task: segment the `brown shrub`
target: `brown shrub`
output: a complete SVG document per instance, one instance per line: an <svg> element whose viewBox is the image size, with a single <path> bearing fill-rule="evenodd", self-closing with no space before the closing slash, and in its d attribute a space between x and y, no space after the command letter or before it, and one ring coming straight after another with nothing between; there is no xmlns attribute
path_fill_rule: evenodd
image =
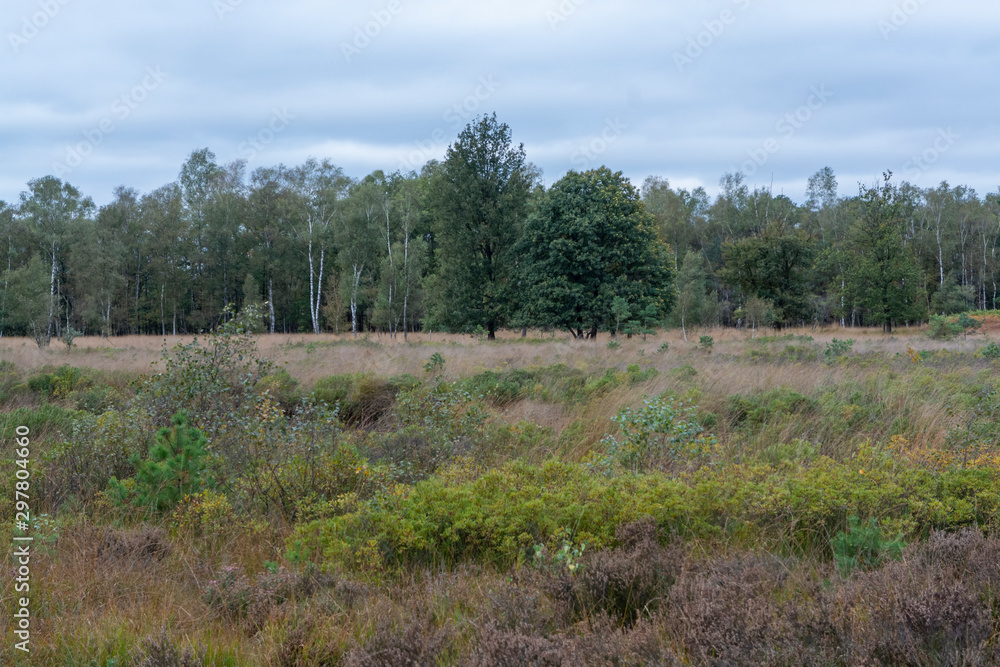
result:
<svg viewBox="0 0 1000 667"><path fill-rule="evenodd" d="M697 571L683 571L668 595L668 603L660 612L656 622L680 645L695 664L767 665L772 664L828 664L832 631L826 618L821 592L812 587L790 585L790 569L793 564L771 555L749 554L738 558L710 562ZM787 588L800 591L798 597L783 594Z"/></svg>
<svg viewBox="0 0 1000 667"><path fill-rule="evenodd" d="M146 525L128 530L119 529L108 526L93 530L93 538L97 557L103 561L113 560L119 564L134 565L148 565L162 560L170 554L172 549L167 533L163 528Z"/></svg>
<svg viewBox="0 0 1000 667"><path fill-rule="evenodd" d="M204 650L196 652L190 648L186 648L182 651L176 646L167 631L163 630L159 635L144 638L131 656L131 664L135 667L202 667L205 663Z"/></svg>
<svg viewBox="0 0 1000 667"><path fill-rule="evenodd" d="M620 547L591 553L584 558L583 565L572 586L578 611L589 612L605 612L622 623L632 626L641 615L655 610L681 570L685 554L680 548L665 549L657 540L657 526L652 518L620 526L615 533Z"/></svg>
<svg viewBox="0 0 1000 667"><path fill-rule="evenodd" d="M594 618L590 623L581 623L568 633L547 636L500 628L493 623L484 627L469 655L462 663L478 667L496 666L511 667L526 665L538 666L617 665L678 665L682 664L657 631L648 621L640 621L630 630L621 628L616 620L605 615Z"/></svg>
<svg viewBox="0 0 1000 667"><path fill-rule="evenodd" d="M346 655L343 663L344 667L366 667L433 666L438 664L448 650L453 638L453 634L448 626L434 627L430 624L412 621L399 626L383 616L377 623L374 633L364 644L349 651Z"/></svg>

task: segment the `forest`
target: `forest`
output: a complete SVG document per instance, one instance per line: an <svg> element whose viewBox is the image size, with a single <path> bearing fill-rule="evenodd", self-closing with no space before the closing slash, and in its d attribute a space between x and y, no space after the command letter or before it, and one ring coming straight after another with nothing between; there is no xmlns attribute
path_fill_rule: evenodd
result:
<svg viewBox="0 0 1000 667"><path fill-rule="evenodd" d="M124 185L115 189L112 202L100 207L75 187L51 175L31 180L17 203L0 202L0 226L7 253L0 298L0 335L32 336L39 344L74 335L187 334L210 330L224 320L227 305L268 304L264 326L270 333L335 332L406 334L415 331L485 332L492 338L498 328L541 327L592 336L599 330L631 333L654 326L788 326L830 324L891 327L924 322L931 316L996 307L1000 231L1000 192L982 195L963 185L922 188L890 177L846 195L828 166L811 175L802 204L762 187L750 187L741 173L725 173L714 201L703 188L685 191L654 175L637 186L605 167L567 175L547 188L508 127L493 116L479 117L458 136L443 161L430 160L417 174L377 171L356 180L327 160L310 159L300 165L249 168L242 159L222 166L208 148L192 151L174 182L146 194Z"/></svg>

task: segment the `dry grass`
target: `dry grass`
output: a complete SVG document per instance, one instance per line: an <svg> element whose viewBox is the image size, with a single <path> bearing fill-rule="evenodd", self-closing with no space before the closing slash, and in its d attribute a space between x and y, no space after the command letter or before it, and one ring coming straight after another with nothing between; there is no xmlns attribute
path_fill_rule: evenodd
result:
<svg viewBox="0 0 1000 667"><path fill-rule="evenodd" d="M709 334L715 339L714 355L741 355L749 343L762 336L811 336L820 347L834 338L855 340L855 353L905 354L907 349L975 352L991 337L986 333L944 342L928 339L925 328L899 328L889 337L878 329L806 328L763 330L710 329L689 331L687 343L679 330L666 330L646 339L619 337L620 350L608 350L609 334L600 334L596 340L572 340L565 332L545 333L530 330L526 340L516 331L502 331L494 343L466 335L434 333L411 334L408 341L383 335L288 334L262 335L257 339L260 351L288 369L306 388L325 375L366 371L385 376L406 373L420 375L429 356L438 351L448 360L447 373L462 376L481 370L559 363L578 368L599 368L630 363L652 363L660 370L712 356L697 350L698 337ZM6 337L0 341L0 357L26 368L65 364L107 370L149 372L164 348L192 341L191 336L125 336L108 339L92 336L77 338L73 351L55 339L49 348L40 350L31 339ZM670 344L670 353L661 357L654 354L665 341Z"/></svg>

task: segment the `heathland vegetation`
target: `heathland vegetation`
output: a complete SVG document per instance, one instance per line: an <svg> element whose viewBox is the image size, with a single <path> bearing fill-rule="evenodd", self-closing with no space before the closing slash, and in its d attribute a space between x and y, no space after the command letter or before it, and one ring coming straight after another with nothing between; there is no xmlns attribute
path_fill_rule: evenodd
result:
<svg viewBox="0 0 1000 667"><path fill-rule="evenodd" d="M155 665L644 664L993 664L1000 612L1000 439L994 314L944 319L939 329L855 330L729 330L664 331L593 341L533 330L486 337L423 333L405 342L382 337L254 335L264 312L251 308L206 336L181 338L158 351L153 338L82 339L70 350L40 349L26 339L5 339L0 380L3 437L9 441L19 424L32 432L33 664ZM15 465L6 460L4 488L13 488ZM4 606L13 604L13 580L3 581ZM13 517L12 499L3 496L0 513ZM12 523L4 521L0 538L10 543ZM3 645L0 660L14 661L13 648Z"/></svg>
<svg viewBox="0 0 1000 667"><path fill-rule="evenodd" d="M890 179L841 199L831 170L816 173L803 206L727 174L715 202L652 177L639 189L606 167L568 174L546 189L507 126L485 116L464 129L443 160L412 174L375 173L356 182L328 162L257 169L247 179L242 162L220 167L207 149L193 152L176 182L145 195L124 187L99 211L77 189L50 176L32 181L17 206L0 205L8 258L0 298L0 430L5 443L29 433L32 447L0 452L4 493L0 500L0 543L31 537L30 605L12 575L0 582L2 614L30 608L32 653L0 644L0 663L48 665L975 665L1000 663L1000 350L995 305L1000 199L945 185L924 191Z"/></svg>

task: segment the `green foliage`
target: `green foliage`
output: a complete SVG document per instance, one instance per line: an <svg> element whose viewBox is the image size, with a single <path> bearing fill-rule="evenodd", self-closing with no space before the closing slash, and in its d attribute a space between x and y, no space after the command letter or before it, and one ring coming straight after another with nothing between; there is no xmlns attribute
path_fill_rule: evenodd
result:
<svg viewBox="0 0 1000 667"><path fill-rule="evenodd" d="M947 316L931 315L927 334L932 338L940 340L950 340L960 335L964 337L980 328L983 322L963 312L956 316Z"/></svg>
<svg viewBox="0 0 1000 667"><path fill-rule="evenodd" d="M611 311L615 321L615 336L619 333L623 320L627 322L632 313L627 300L619 296L615 296L612 300Z"/></svg>
<svg viewBox="0 0 1000 667"><path fill-rule="evenodd" d="M433 229L438 249L436 274L429 283L430 315L434 323L452 330L461 330L479 325L485 328L490 339L494 339L496 330L508 322L515 304L517 286L512 252L521 234L521 226L534 178L526 159L523 146L512 143L511 129L493 115L478 118L466 127L447 151L446 158L430 184L429 201L433 214Z"/></svg>
<svg viewBox="0 0 1000 667"><path fill-rule="evenodd" d="M607 348L610 350L617 350L621 348L621 344L619 342L612 340L607 343Z"/></svg>
<svg viewBox="0 0 1000 667"><path fill-rule="evenodd" d="M699 340L699 348L703 351L709 353L712 351L714 344L714 338L709 335L702 335Z"/></svg>
<svg viewBox="0 0 1000 667"><path fill-rule="evenodd" d="M760 234L748 236L725 244L722 250L724 265L719 276L729 284L739 289L748 301L747 316L750 324L756 327L768 324L771 317L778 322L791 324L807 320L809 316L808 273L816 253L816 242L804 230L796 229L782 221L770 221ZM749 300L755 300L756 307L749 307Z"/></svg>
<svg viewBox="0 0 1000 667"><path fill-rule="evenodd" d="M867 526L861 525L857 516L850 516L848 520L848 529L839 533L830 541L837 567L842 576L846 577L855 569L871 570L876 568L887 559L900 559L904 545L901 535L891 540L884 539L878 521L872 516Z"/></svg>
<svg viewBox="0 0 1000 667"><path fill-rule="evenodd" d="M833 338L826 346L824 353L824 359L827 364L832 364L838 359L850 354L855 340L851 339L844 341Z"/></svg>
<svg viewBox="0 0 1000 667"><path fill-rule="evenodd" d="M522 318L529 324L571 330L576 337L593 336L600 330L616 331L634 312L639 314L638 325L658 321L669 311L675 300L673 262L664 243L657 238L655 227L636 190L621 174L603 167L582 173L570 172L547 191L526 223L519 254L521 258Z"/></svg>
<svg viewBox="0 0 1000 667"><path fill-rule="evenodd" d="M995 342L991 341L983 348L980 353L984 358L991 359L995 359L1000 358L1000 347Z"/></svg>
<svg viewBox="0 0 1000 667"><path fill-rule="evenodd" d="M214 482L205 469L205 460L207 440L202 432L189 425L187 415L182 412L172 418L172 428L163 428L157 434L157 443L150 451L147 460L138 464L133 488L129 488L113 477L110 481L109 490L113 498L120 502L162 513L171 510L186 496L214 487Z"/></svg>
<svg viewBox="0 0 1000 667"><path fill-rule="evenodd" d="M167 422L171 415L184 411L193 424L203 429L213 443L233 420L252 412L259 395L257 384L273 371L273 363L259 354L253 330L263 314L250 305L202 340L196 337L189 343L179 343L170 354L165 348L161 357L165 370L151 377L140 393L143 401L147 404L158 422Z"/></svg>
<svg viewBox="0 0 1000 667"><path fill-rule="evenodd" d="M439 375L444 372L445 364L446 362L444 357L439 352L435 352L424 366L424 370L428 373Z"/></svg>
<svg viewBox="0 0 1000 667"><path fill-rule="evenodd" d="M715 436L705 432L698 420L695 406L684 407L684 403L677 403L671 398L657 397L644 401L644 407L635 410L628 408L621 410L612 420L619 428L619 435L608 435L602 442L607 448L607 455L597 463L607 469L610 464L619 465L630 471L635 472L666 466L678 461L696 460L706 457L717 443Z"/></svg>
<svg viewBox="0 0 1000 667"><path fill-rule="evenodd" d="M668 352L669 348L669 343L667 342L663 342L665 343L661 344L657 351L657 352L661 354L665 354Z"/></svg>
<svg viewBox="0 0 1000 667"><path fill-rule="evenodd" d="M464 475L439 474L402 493L381 497L348 513L298 526L287 542L332 567L340 565L369 574L401 566L453 565L466 560L489 562L503 568L533 559L535 544L557 550L570 530L574 541L597 551L613 544L616 527L649 516L661 532L675 532L681 537L737 537L781 549L806 549L829 554L830 542L850 516L880 516L883 529L918 538L932 530L977 524L985 528L998 526L1000 470L954 469L941 472L901 465L884 455L870 451L845 464L820 456L808 464L784 465L778 469L757 465L708 466L684 477L669 477L660 473L609 476L592 474L590 466L549 461L542 465L514 461L470 479ZM888 542L881 539L881 554L889 553Z"/></svg>
<svg viewBox="0 0 1000 667"><path fill-rule="evenodd" d="M707 321L710 315L710 311L714 305L708 298L708 278L705 268L705 259L703 254L690 248L684 258L677 277L677 300L671 316L675 323L680 325L686 331L687 326L702 324Z"/></svg>
<svg viewBox="0 0 1000 667"><path fill-rule="evenodd" d="M261 394L266 393L278 402L287 413L291 413L300 402L302 397L298 385L298 380L294 379L286 370L282 368L260 379L256 387L257 391Z"/></svg>
<svg viewBox="0 0 1000 667"><path fill-rule="evenodd" d="M156 429L152 417L140 404L133 403L106 410L101 415L80 413L66 432L69 437L51 450L46 458L46 498L54 504L71 497L83 502L91 502L107 485L110 477L124 480L135 475L140 458L148 454L155 442Z"/></svg>
<svg viewBox="0 0 1000 667"><path fill-rule="evenodd" d="M44 261L37 255L32 255L26 264L9 273L6 292L14 297L8 306L13 323L24 331L40 348L48 346L50 339L50 275Z"/></svg>
<svg viewBox="0 0 1000 667"><path fill-rule="evenodd" d="M949 340L954 338L959 335L961 331L956 322L947 316L931 315L928 327L928 334L931 338L939 340Z"/></svg>
<svg viewBox="0 0 1000 667"><path fill-rule="evenodd" d="M329 406L339 406L339 417L346 425L370 427L390 412L396 396L400 390L414 386L420 382L411 376L396 376L387 379L381 378L371 373L359 373L355 374L328 376L317 381L310 395L315 401L324 403Z"/></svg>
<svg viewBox="0 0 1000 667"><path fill-rule="evenodd" d="M765 392L752 394L747 396L739 395L730 396L727 400L727 410L729 419L733 426L738 426L745 423L752 426L758 426L774 420L783 420L793 414L804 414L815 411L818 407L817 402L787 387L782 386Z"/></svg>
<svg viewBox="0 0 1000 667"><path fill-rule="evenodd" d="M891 173L886 173L881 187L861 188L858 199L860 215L851 226L845 250L850 258L845 271L847 299L863 309L866 322L882 326L891 333L893 321L918 320L924 313L920 306L922 296L917 287L921 282L912 246L906 245L904 235L905 227L904 220L909 202L901 191L890 183Z"/></svg>
<svg viewBox="0 0 1000 667"><path fill-rule="evenodd" d="M71 432L74 420L77 415L76 411L49 404L43 404L35 408L17 408L7 412L0 412L0 436L7 442L11 442L15 435L15 431L18 426L27 427L36 438L41 435L54 436L58 434L67 434Z"/></svg>
<svg viewBox="0 0 1000 667"><path fill-rule="evenodd" d="M482 437L483 426L488 416L482 397L474 396L455 383L442 382L429 386L419 386L400 393L397 403L395 413L403 427L419 427L434 441L448 447L453 453L469 449Z"/></svg>
<svg viewBox="0 0 1000 667"><path fill-rule="evenodd" d="M68 350L71 350L74 344L75 339L83 333L78 331L70 325L64 328L61 340L66 346Z"/></svg>

